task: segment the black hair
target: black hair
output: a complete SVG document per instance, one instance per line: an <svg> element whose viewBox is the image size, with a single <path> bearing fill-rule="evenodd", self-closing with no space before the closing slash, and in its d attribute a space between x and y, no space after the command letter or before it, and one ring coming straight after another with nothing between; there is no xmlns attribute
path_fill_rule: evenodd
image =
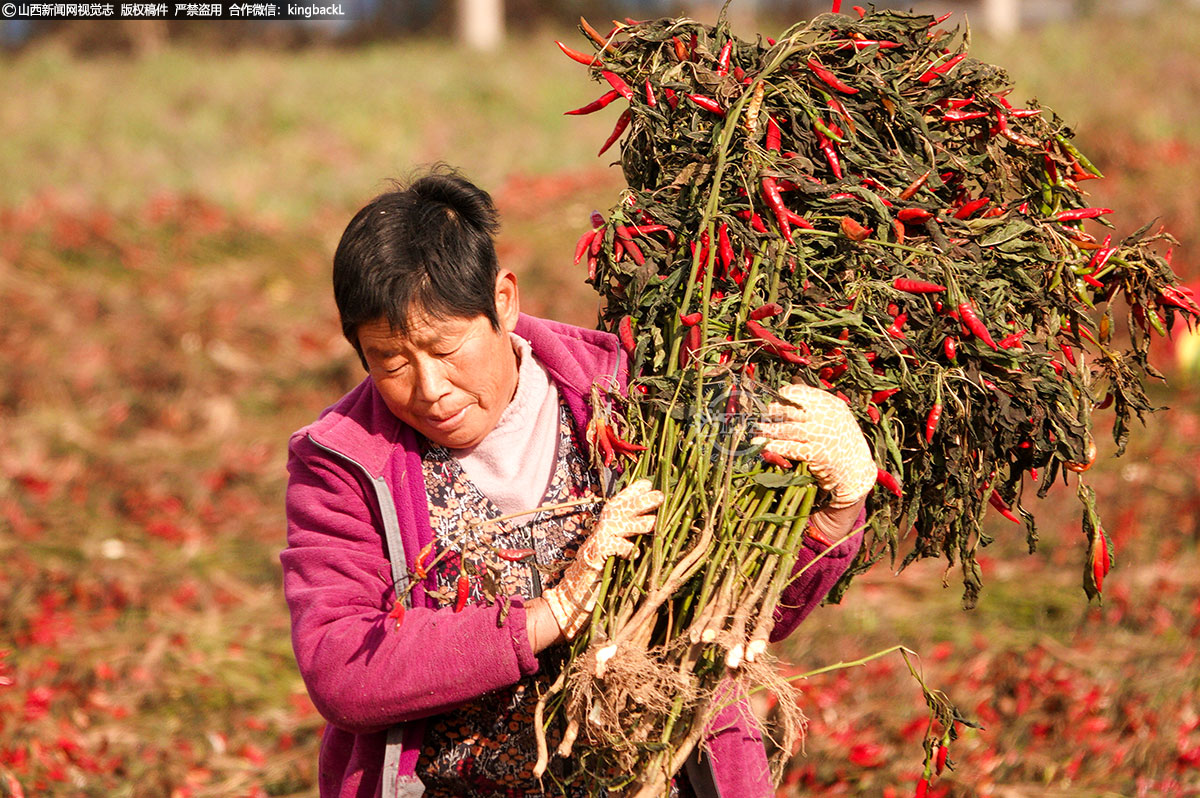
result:
<svg viewBox="0 0 1200 798"><path fill-rule="evenodd" d="M368 367L356 334L360 324L386 318L395 332L407 335L411 312L416 309L437 319L486 317L495 331L501 328L495 302L495 284L499 269L493 239L499 227L497 212L490 195L450 169L439 168L410 183L376 197L353 217L343 234L333 259L333 290L343 332L358 353L364 368Z"/></svg>

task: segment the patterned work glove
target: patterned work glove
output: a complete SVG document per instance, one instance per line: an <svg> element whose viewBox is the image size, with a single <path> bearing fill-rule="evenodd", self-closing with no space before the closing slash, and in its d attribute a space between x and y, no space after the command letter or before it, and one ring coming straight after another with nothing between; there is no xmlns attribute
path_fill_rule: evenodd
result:
<svg viewBox="0 0 1200 798"><path fill-rule="evenodd" d="M641 479L627 486L606 503L591 533L578 550L574 561L565 570L560 581L543 594L558 625L568 640L573 639L589 621L603 569L608 558L612 556L627 558L635 551L635 544L628 538L650 532L654 526L656 518L652 513L663 503L664 496L659 490L652 490L650 480Z"/></svg>
<svg viewBox="0 0 1200 798"><path fill-rule="evenodd" d="M789 384L780 389L779 394L785 401L768 404L767 414L771 421L759 424L760 436L753 439L753 443L764 443L764 449L789 459L804 461L822 489L830 494L828 509L836 510L854 506L870 492L876 480L877 467L864 436L847 404L831 393L805 385Z"/></svg>

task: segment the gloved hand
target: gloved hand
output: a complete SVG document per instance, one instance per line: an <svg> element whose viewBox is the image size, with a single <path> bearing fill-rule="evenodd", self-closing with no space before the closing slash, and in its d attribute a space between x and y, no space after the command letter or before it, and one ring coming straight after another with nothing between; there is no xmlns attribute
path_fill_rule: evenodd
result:
<svg viewBox="0 0 1200 798"><path fill-rule="evenodd" d="M764 443L764 449L789 459L804 461L820 487L831 495L827 505L828 510L840 510L856 506L871 490L877 478L877 467L861 429L846 403L831 393L805 385L789 384L780 389L779 394L783 401L769 403L767 410L768 421L759 424L760 436L753 439L753 443Z"/></svg>
<svg viewBox="0 0 1200 798"><path fill-rule="evenodd" d="M590 619L600 578L607 559L612 556L627 558L636 550L631 537L652 531L656 519L653 513L665 499L661 491L652 489L650 480L642 479L629 485L608 500L601 512L591 534L578 549L575 560L565 570L560 581L543 594L558 625L567 639L573 639Z"/></svg>

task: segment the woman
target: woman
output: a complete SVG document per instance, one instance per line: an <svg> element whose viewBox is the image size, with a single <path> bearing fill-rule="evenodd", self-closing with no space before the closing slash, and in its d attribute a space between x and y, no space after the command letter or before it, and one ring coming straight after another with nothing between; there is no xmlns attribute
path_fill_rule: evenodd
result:
<svg viewBox="0 0 1200 798"><path fill-rule="evenodd" d="M334 292L343 330L369 377L290 440L287 549L281 554L295 654L313 702L328 722L320 753L321 796L561 795L554 779L535 780L532 711L538 692L553 679L562 642L580 633L591 615L586 609L607 557L631 554L631 537L650 532L661 495L641 481L606 502L584 440L593 385L620 392L626 379L624 354L613 336L520 314L516 277L497 263L493 241L498 219L489 195L455 174L432 174L373 200L350 221L334 257ZM788 385L805 408L772 404L778 423L761 425L769 449L808 462L831 501L813 518L799 568L853 528L876 471L865 441L843 403L820 391ZM714 721L704 762L688 766L692 790L729 797L772 795L760 734L734 706ZM794 581L783 598L772 639L787 635L826 594L860 546L857 536L833 550ZM569 763L555 761L550 776L561 776Z"/></svg>

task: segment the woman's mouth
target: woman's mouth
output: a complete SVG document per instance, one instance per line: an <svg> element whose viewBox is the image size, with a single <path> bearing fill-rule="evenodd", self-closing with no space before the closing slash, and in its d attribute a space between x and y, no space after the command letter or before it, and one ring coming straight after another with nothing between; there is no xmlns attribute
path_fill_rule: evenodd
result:
<svg viewBox="0 0 1200 798"><path fill-rule="evenodd" d="M426 423L432 428L445 431L452 428L460 422L465 414L467 407L465 406L450 415L442 417L426 416Z"/></svg>

